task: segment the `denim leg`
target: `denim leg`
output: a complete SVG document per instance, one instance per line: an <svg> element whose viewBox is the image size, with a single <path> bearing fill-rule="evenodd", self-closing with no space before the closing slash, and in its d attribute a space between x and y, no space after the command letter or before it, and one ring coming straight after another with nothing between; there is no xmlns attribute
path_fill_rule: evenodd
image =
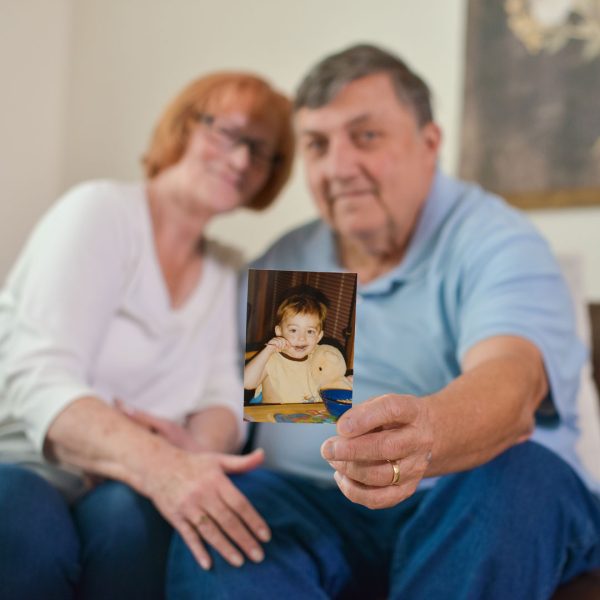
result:
<svg viewBox="0 0 600 600"><path fill-rule="evenodd" d="M110 481L102 484L88 493L73 506L72 511L81 540L83 573L78 596L87 599L136 600L148 600L164 598L166 557L173 529L148 500L123 483Z"/></svg>
<svg viewBox="0 0 600 600"><path fill-rule="evenodd" d="M232 479L270 525L273 537L264 547L265 560L257 565L247 560L241 568L232 567L212 551L213 567L207 573L199 567L179 536L174 536L168 564L167 597L173 600L212 599L229 600L278 599L291 600L377 597L385 592L393 539L390 521L398 517L391 511L373 511L349 502L336 488L323 488L301 479L278 474L265 470L258 470ZM402 509L408 511L410 502Z"/></svg>
<svg viewBox="0 0 600 600"><path fill-rule="evenodd" d="M583 571L600 566L600 502L587 490L573 470L555 454L532 441L510 449L489 463L471 471L442 478L421 504L413 519L402 530L397 542L391 578L391 598L430 599L435 598L503 600L522 600L548 599L558 585Z"/></svg>
<svg viewBox="0 0 600 600"><path fill-rule="evenodd" d="M73 598L76 583L80 574L78 537L66 502L56 489L39 475L17 465L0 464L0 597L6 600L40 599L51 600L63 600Z"/></svg>

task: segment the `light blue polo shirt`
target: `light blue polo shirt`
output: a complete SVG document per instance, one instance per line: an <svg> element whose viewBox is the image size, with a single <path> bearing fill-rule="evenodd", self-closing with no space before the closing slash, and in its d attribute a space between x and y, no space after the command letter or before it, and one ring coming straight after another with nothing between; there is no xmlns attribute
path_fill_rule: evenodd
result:
<svg viewBox="0 0 600 600"><path fill-rule="evenodd" d="M465 353L475 344L493 335L519 335L532 341L543 354L552 392L542 406L533 438L570 462L591 487L600 488L585 474L574 449L578 434L576 397L580 372L587 351L576 335L571 297L548 245L527 219L499 198L474 186L437 173L404 260L394 269L366 285L358 286L357 297L353 403L389 392L423 396L442 389L461 373L460 363ZM265 448L267 467L332 483L332 468L320 457L321 442L336 433L334 425L308 424L259 424L255 445ZM344 271L338 261L333 233L324 222L314 221L285 235L250 267L262 269Z"/></svg>

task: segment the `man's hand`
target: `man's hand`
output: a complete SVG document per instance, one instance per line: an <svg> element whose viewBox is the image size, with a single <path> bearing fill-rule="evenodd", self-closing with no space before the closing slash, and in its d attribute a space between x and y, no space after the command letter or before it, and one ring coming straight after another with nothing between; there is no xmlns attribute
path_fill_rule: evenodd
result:
<svg viewBox="0 0 600 600"><path fill-rule="evenodd" d="M413 494L426 472L430 462L433 443L433 432L426 403L415 396L388 394L370 400L351 409L340 418L337 425L339 435L325 441L321 449L322 455L336 471L334 476L341 490L350 500L373 509L386 508L397 504ZM395 472L392 463L396 463L399 470L399 480L396 485L392 485Z"/></svg>
<svg viewBox="0 0 600 600"><path fill-rule="evenodd" d="M531 341L515 336L495 336L477 343L465 355L462 365L463 373L440 390L422 398L390 394L378 397L352 408L340 418L337 426L339 435L326 441L322 447L322 454L336 470L336 479L341 490L350 500L372 508L381 508L395 505L412 494L423 477L445 474L474 468L489 461L510 447L527 439L533 431L535 423L535 411L548 392L548 381L541 352ZM391 485L395 471L389 460L399 467L399 485Z"/></svg>

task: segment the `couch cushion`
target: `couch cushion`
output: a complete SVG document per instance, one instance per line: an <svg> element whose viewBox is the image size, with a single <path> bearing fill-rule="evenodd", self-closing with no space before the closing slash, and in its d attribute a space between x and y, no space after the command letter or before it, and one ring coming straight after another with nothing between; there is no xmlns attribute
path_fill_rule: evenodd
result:
<svg viewBox="0 0 600 600"><path fill-rule="evenodd" d="M592 374L591 354L582 370L578 400L580 419L580 425L582 433L577 448L578 453L586 469L600 481L600 413L597 389ZM579 256L564 255L558 257L559 263L564 276L568 284L573 298L577 323L578 334L589 349L592 341L590 318L584 295L582 260Z"/></svg>

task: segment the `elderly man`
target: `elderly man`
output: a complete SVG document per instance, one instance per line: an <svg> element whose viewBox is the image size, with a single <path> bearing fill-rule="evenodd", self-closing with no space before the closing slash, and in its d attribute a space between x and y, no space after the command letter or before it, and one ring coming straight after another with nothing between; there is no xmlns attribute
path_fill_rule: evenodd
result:
<svg viewBox="0 0 600 600"><path fill-rule="evenodd" d="M574 450L578 433L575 399L585 349L575 336L571 302L555 261L546 244L525 219L495 196L441 174L437 167L441 133L432 116L428 86L400 60L377 48L361 45L326 58L311 71L300 86L296 101L296 124L308 182L322 218L286 235L252 266L259 268L358 272L354 407L334 426L282 424L260 426L256 442L265 449L269 469L233 478L270 525L273 536L262 563L233 568L215 554L213 571L201 572L182 543L175 547L169 590L175 598L370 598L382 596L413 599L547 598L559 583L600 564L600 504L597 485L583 471Z"/></svg>

